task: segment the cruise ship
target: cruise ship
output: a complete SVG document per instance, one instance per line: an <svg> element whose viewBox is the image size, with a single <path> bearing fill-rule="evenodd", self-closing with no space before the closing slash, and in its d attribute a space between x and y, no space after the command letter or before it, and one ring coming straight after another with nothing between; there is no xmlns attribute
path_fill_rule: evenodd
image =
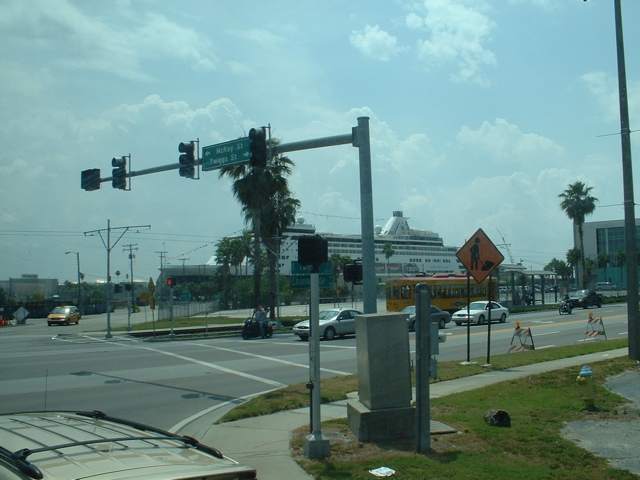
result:
<svg viewBox="0 0 640 480"><path fill-rule="evenodd" d="M465 272L464 268L455 255L459 248L445 246L442 238L436 232L410 229L408 218L404 216L402 211L394 211L392 216L384 226L376 226L374 231L376 274L380 280L388 276L410 276L418 273L435 274L449 274ZM336 254L349 257L354 260L360 259L362 254L361 234L338 234L317 232L313 225L306 223L305 218L299 218L296 224L287 230L281 249L279 270L282 275L291 275L292 262L297 261L297 238L302 235L313 235L317 233L328 240L328 250L329 256ZM388 260L383 251L383 245L391 243L394 253Z"/></svg>

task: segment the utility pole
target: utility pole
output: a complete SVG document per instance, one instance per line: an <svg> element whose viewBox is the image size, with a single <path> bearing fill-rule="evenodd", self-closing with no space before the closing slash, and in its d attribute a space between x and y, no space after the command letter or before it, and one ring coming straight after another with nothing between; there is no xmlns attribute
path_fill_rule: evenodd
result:
<svg viewBox="0 0 640 480"><path fill-rule="evenodd" d="M636 234L634 193L633 180L629 116L623 34L621 0L614 0L618 72L622 160L624 211L625 240L627 271L628 352L629 358L635 360L640 360L640 324L638 311L639 307L638 282L638 254Z"/></svg>
<svg viewBox="0 0 640 480"><path fill-rule="evenodd" d="M68 251L64 253L67 254L75 253L77 257L77 283L78 295L77 293L78 298L77 300L81 315L84 314L84 309L82 305L82 297L81 280L80 261L79 252Z"/></svg>
<svg viewBox="0 0 640 480"><path fill-rule="evenodd" d="M180 261L182 261L182 265L183 275L181 276L185 277L186 275L185 266L185 262L188 260L190 260L190 258L185 258L184 257L177 259Z"/></svg>
<svg viewBox="0 0 640 480"><path fill-rule="evenodd" d="M138 251L137 244L131 244L127 245L123 251L129 250L130 268L130 273L131 279L130 286L131 296L130 303L130 307L128 310L128 318L127 331L131 331L131 325L130 318L134 308L135 302L134 282L133 269L133 259L136 257L133 253L134 250Z"/></svg>
<svg viewBox="0 0 640 480"><path fill-rule="evenodd" d="M106 299L107 308L106 321L107 322L105 339L109 339L112 338L111 329L111 324L110 320L112 305L111 279L110 270L110 257L112 248L115 247L129 229L134 228L138 229L143 228L150 229L151 225L141 225L121 227L111 227L110 219L107 220L107 229L102 229L84 232L84 235L95 236L95 234L99 234L107 253L107 267L106 278L107 282ZM113 245L111 245L111 230L121 230L120 235ZM103 235L106 231L106 243Z"/></svg>

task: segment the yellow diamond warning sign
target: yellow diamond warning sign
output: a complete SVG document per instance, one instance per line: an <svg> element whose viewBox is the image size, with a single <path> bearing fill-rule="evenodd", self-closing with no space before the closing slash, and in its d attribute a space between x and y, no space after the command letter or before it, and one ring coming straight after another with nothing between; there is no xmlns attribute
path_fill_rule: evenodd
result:
<svg viewBox="0 0 640 480"><path fill-rule="evenodd" d="M482 229L478 229L475 233L456 254L458 258L470 273L477 283L481 283L496 268L501 264L505 258L487 236Z"/></svg>

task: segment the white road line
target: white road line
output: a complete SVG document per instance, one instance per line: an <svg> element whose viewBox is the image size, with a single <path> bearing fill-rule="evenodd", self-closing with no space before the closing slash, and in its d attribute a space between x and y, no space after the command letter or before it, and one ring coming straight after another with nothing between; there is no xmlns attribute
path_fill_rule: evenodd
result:
<svg viewBox="0 0 640 480"><path fill-rule="evenodd" d="M206 345L195 343L189 343L192 345L200 347L205 348L215 349L241 355L249 356L255 358L261 359L272 362L284 364L290 366L303 368L308 369L310 365L306 364L303 364L287 361L277 358L261 355L251 353L239 350L210 345ZM352 373L347 372L323 368L321 368L321 371L338 375L349 375Z"/></svg>
<svg viewBox="0 0 640 480"><path fill-rule="evenodd" d="M259 382L274 386L278 388L286 386L285 384L262 377L260 377L243 372L226 368L212 363L199 360L181 355L168 352L149 347L121 343L103 340L100 340L106 343L115 343L122 346L150 351L192 363L201 365L213 369Z"/></svg>
<svg viewBox="0 0 640 480"><path fill-rule="evenodd" d="M205 415L211 412L227 406L234 402L230 401L226 401L219 404L213 406L207 409L201 411L183 420L169 429L170 433L171 432L177 433L178 432L187 425ZM256 397L273 391L277 389L270 389L260 392L258 392L240 397L237 398L245 401Z"/></svg>

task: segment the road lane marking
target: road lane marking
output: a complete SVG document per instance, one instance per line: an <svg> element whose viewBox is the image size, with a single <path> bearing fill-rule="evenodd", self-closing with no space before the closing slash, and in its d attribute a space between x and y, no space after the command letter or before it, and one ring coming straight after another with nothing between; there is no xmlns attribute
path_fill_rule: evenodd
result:
<svg viewBox="0 0 640 480"><path fill-rule="evenodd" d="M236 370L234 370L218 365L193 358L144 346L127 344L105 340L101 340L102 342L114 344L113 343L126 347L149 351L182 360L191 363L200 365L209 368L233 375L239 376L245 378L270 385L279 388L286 386L285 384L262 377L260 377Z"/></svg>
<svg viewBox="0 0 640 480"><path fill-rule="evenodd" d="M276 388L250 394L240 397L238 397L236 401L226 401L213 406L207 409L201 411L183 420L177 424L168 429L169 432L177 433L183 428L187 425L197 420L201 417L221 408L223 408L235 403L239 400L243 400L242 404L243 403L255 397L272 392L273 391L278 389Z"/></svg>
<svg viewBox="0 0 640 480"><path fill-rule="evenodd" d="M284 364L288 366L298 367L308 369L309 365L284 360L277 358L261 355L251 353L234 349L231 349L217 346L194 343L189 343L192 345L204 348L215 349L232 353L242 355L273 362ZM351 373L347 372L323 368L321 366L321 371L338 375L351 375Z"/></svg>

